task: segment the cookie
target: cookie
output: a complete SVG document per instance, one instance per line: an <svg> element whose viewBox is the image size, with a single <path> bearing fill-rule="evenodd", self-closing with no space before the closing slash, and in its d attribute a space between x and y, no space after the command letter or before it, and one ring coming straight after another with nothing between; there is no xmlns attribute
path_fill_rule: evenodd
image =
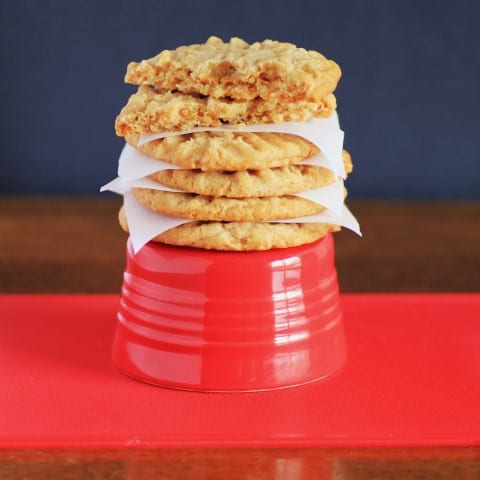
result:
<svg viewBox="0 0 480 480"><path fill-rule="evenodd" d="M341 76L341 70L337 64L315 51L298 48L294 44L268 40L250 44L238 38L233 38L227 43L216 37L210 37L206 43L180 47L175 50L165 50L152 58L128 64L125 82L140 85L152 85L158 88L186 93L196 93L216 98L227 97L238 100L252 100L258 97L267 100L274 99L291 102L305 101L318 102L334 91Z"/></svg>
<svg viewBox="0 0 480 480"><path fill-rule="evenodd" d="M212 221L247 222L259 222L293 218L320 213L325 208L308 199L292 196L261 197L240 199L212 196L206 196L189 193L161 191L143 188L133 188L132 191L137 200L143 205L153 211L164 214L193 220Z"/></svg>
<svg viewBox="0 0 480 480"><path fill-rule="evenodd" d="M284 248L297 246L313 242L325 236L330 232L339 231L340 227L331 224L295 223L290 224L274 223L240 222L197 222L183 224L166 231L155 237L152 241L178 246L184 246L197 248L236 251L245 251L268 250L274 248ZM128 232L128 223L122 206L119 213L119 222L124 231Z"/></svg>
<svg viewBox="0 0 480 480"><path fill-rule="evenodd" d="M231 170L264 169L284 166L300 162L318 153L318 148L308 141L295 135L275 133L222 132L198 132L193 134L177 135L151 141L138 146L139 135L128 135L124 138L130 145L152 158L160 159L187 169L216 170Z"/></svg>
<svg viewBox="0 0 480 480"><path fill-rule="evenodd" d="M200 170L168 169L157 172L149 176L154 181L172 188L207 196L213 195L234 198L276 196L289 195L325 186L334 183L337 179L333 172L325 168L308 165L290 165L271 169L231 171L212 171L204 172ZM344 151L344 163L347 170L349 155Z"/></svg>
<svg viewBox="0 0 480 480"><path fill-rule="evenodd" d="M115 127L117 135L122 136L133 133L150 133L166 131L179 131L199 127L215 127L227 124L249 124L293 122L304 121L314 117L327 117L331 116L336 107L336 99L332 93L317 102L300 101L292 103L285 102L276 99L268 100L257 98L250 100L234 100L226 98L214 98L168 91L157 91L147 86L140 86L137 92L130 97L127 104L116 118Z"/></svg>

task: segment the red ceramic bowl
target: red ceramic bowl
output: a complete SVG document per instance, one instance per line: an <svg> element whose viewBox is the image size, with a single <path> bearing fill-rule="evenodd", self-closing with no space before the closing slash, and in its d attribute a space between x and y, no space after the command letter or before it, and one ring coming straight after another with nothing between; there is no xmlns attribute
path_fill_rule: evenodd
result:
<svg viewBox="0 0 480 480"><path fill-rule="evenodd" d="M201 391L256 391L293 386L324 378L338 370L345 361L346 352L332 239L329 235L320 241L305 246L261 252L233 252L211 251L149 243L134 255L130 240L127 245L127 260L113 350L113 360L120 370L135 379L162 386Z"/></svg>

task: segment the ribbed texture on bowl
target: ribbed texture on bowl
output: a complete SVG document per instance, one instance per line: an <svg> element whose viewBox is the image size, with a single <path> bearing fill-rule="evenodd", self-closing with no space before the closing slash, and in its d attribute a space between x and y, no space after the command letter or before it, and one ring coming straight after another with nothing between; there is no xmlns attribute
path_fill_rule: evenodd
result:
<svg viewBox="0 0 480 480"><path fill-rule="evenodd" d="M130 241L127 246L127 266L125 271L113 352L114 362L124 373L142 381L171 387L207 391L247 391L279 388L301 384L328 376L341 366L346 355L332 237L328 236L323 240L306 246L262 252L222 252L173 247L150 243L134 256Z"/></svg>

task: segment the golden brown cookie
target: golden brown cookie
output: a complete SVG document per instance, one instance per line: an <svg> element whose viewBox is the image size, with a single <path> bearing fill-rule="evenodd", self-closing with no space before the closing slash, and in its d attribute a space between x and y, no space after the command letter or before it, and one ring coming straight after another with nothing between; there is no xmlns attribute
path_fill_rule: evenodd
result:
<svg viewBox="0 0 480 480"><path fill-rule="evenodd" d="M168 131L179 131L197 127L217 127L226 124L248 124L294 122L304 121L314 117L327 117L331 116L336 107L336 99L332 93L317 102L300 101L292 103L275 100L265 100L258 98L250 100L233 100L225 98L216 98L165 91L156 91L147 86L140 86L137 92L130 97L127 104L121 111L116 119L115 126L117 135L122 136L133 133L141 134Z"/></svg>
<svg viewBox="0 0 480 480"><path fill-rule="evenodd" d="M341 75L339 66L316 51L308 51L289 43L267 40L250 45L239 38L233 38L227 43L216 37L210 37L206 43L180 47L173 51L165 50L154 57L140 62L133 62L128 65L125 82L141 85L152 85L158 88L186 93L196 93L217 98L228 97L239 100L251 100L258 97L265 99L279 99L283 101L295 102L304 100L318 102L335 90Z"/></svg>
<svg viewBox="0 0 480 480"><path fill-rule="evenodd" d="M152 180L172 188L207 196L221 196L233 198L259 197L289 195L308 190L322 187L334 183L337 179L334 173L325 168L308 165L291 165L271 169L231 171L210 171L204 172L200 170L170 169L159 171L149 176ZM347 152L343 152L344 162L346 170L352 167Z"/></svg>
<svg viewBox="0 0 480 480"><path fill-rule="evenodd" d="M168 230L155 237L152 241L178 246L185 246L197 248L236 251L244 251L267 250L274 248L284 248L297 246L313 242L323 237L330 232L339 231L340 227L331 224L295 223L288 224L280 223L232 222L197 222L183 224ZM129 232L126 217L122 206L119 213L119 222L124 231Z"/></svg>
<svg viewBox="0 0 480 480"><path fill-rule="evenodd" d="M189 169L216 170L237 170L273 168L297 163L319 153L318 148L308 141L295 135L276 133L223 132L198 132L193 134L177 135L155 140L138 146L139 135L128 135L124 138L129 144L152 158L163 160L181 167Z"/></svg>
<svg viewBox="0 0 480 480"><path fill-rule="evenodd" d="M264 197L237 199L233 198L199 195L190 193L172 192L141 188L133 188L132 191L137 200L146 207L155 212L182 218L194 220L212 221L249 222L259 222L293 218L320 213L325 208L310 200L293 196L286 196Z"/></svg>

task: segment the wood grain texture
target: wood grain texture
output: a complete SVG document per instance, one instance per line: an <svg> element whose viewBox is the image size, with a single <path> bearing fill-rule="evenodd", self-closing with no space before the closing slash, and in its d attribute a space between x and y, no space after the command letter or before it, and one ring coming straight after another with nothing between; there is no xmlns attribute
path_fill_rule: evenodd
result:
<svg viewBox="0 0 480 480"><path fill-rule="evenodd" d="M480 447L453 448L416 448L320 449L314 448L308 449L170 449L160 450L138 449L104 450L0 450L0 476L1 480L32 479L38 480L57 479L81 480L90 479L127 479L132 480L167 479L292 480L414 480L418 479L427 480L478 480L480 476Z"/></svg>
<svg viewBox="0 0 480 480"><path fill-rule="evenodd" d="M125 236L118 226L117 215L121 202L118 198L20 198L11 197L0 199L0 292L55 292L59 293L72 292L112 292L119 291L124 263Z"/></svg>
<svg viewBox="0 0 480 480"><path fill-rule="evenodd" d="M102 478L117 479L208 479L212 478L247 479L370 479L480 479L480 447L425 448L261 449L178 449L156 450L141 449L95 450L0 450L0 479ZM349 205L361 223L364 236L360 239L346 230L335 236L340 287L343 292L480 292L480 203L420 203L355 201ZM119 292L123 269L126 237L117 225L117 212L121 201L117 198L30 198L2 197L0 201L0 292Z"/></svg>
<svg viewBox="0 0 480 480"><path fill-rule="evenodd" d="M336 259L341 291L346 292L465 292L480 291L480 203L424 203L355 201L349 204L362 226L363 239L346 230L335 235ZM120 198L30 198L0 197L0 292L119 292L124 263L126 235L118 227L117 214L121 202Z"/></svg>

